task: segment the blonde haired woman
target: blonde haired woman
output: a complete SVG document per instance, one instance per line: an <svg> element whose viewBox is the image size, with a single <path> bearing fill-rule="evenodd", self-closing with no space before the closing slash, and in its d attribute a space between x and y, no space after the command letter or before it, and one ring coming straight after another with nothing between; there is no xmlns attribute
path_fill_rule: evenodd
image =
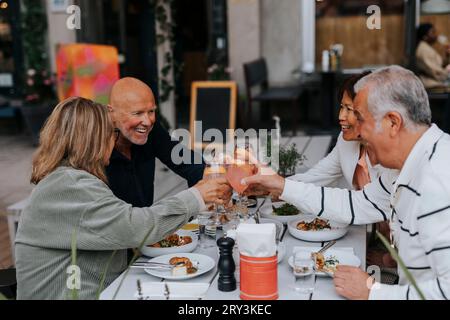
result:
<svg viewBox="0 0 450 320"><path fill-rule="evenodd" d="M104 170L115 144L116 133L104 106L82 98L71 98L60 103L53 111L41 133L40 145L34 157L31 182L37 184L31 196L30 203L22 214L16 240L16 263L18 288L17 295L18 299L66 299L71 291L67 288L68 268L71 264L71 237L76 234L77 257L76 264L80 268L81 286L78 294L80 299L93 299L98 289L104 269L112 255L113 251L117 250L110 263L109 271L106 275L105 286L109 285L126 267L126 249L138 247L148 233L146 244L155 243L178 229L205 207L205 202L214 202L222 203L231 196L230 188L224 179L219 179L199 182L196 186L146 208L135 208L114 196L108 185Z"/></svg>

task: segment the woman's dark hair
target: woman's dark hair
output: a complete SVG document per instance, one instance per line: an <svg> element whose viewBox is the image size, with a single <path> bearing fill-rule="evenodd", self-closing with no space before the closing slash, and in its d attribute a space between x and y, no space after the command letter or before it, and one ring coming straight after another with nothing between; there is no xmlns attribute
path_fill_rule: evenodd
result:
<svg viewBox="0 0 450 320"><path fill-rule="evenodd" d="M423 40L423 39L434 26L430 23L422 23L424 24L420 24L420 25L417 29L416 39L418 43Z"/></svg>
<svg viewBox="0 0 450 320"><path fill-rule="evenodd" d="M354 75L344 80L344 81L339 90L338 97L339 104L342 100L345 92L347 92L347 93L352 100L355 98L356 94L354 88L355 84L361 79L367 75L371 73L371 71L366 71L359 74Z"/></svg>

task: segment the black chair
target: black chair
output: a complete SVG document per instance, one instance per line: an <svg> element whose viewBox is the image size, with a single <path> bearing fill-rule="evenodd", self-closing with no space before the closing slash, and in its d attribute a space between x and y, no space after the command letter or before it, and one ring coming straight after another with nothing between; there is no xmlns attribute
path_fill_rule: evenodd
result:
<svg viewBox="0 0 450 320"><path fill-rule="evenodd" d="M9 269L0 270L0 293L6 297L7 299L14 300L16 299L17 290L16 269L11 268Z"/></svg>
<svg viewBox="0 0 450 320"><path fill-rule="evenodd" d="M254 101L266 104L273 102L290 102L292 109L292 123L293 135L296 135L296 130L299 119L299 110L300 106L299 102L302 91L301 86L293 87L270 87L268 81L268 74L266 62L264 58L260 58L260 59L244 64L244 72L246 88L248 114L246 119L251 119L252 111L252 106ZM258 86L262 89L258 94L252 94L252 89Z"/></svg>
<svg viewBox="0 0 450 320"><path fill-rule="evenodd" d="M441 119L436 119L440 121L438 123L442 130L450 134L450 91L446 92L445 90L441 90L437 89L438 90L429 89L427 91L429 99L431 109L436 111L437 109L441 109ZM435 121L435 119L432 120Z"/></svg>

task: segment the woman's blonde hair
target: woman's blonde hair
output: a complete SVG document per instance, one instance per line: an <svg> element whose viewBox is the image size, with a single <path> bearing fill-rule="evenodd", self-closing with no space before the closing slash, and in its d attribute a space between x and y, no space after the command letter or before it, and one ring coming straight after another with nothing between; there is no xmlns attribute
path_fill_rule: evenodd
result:
<svg viewBox="0 0 450 320"><path fill-rule="evenodd" d="M73 97L60 102L55 108L50 116L47 120L40 134L40 145L33 158L31 183L37 184L59 166L63 164L77 169L84 170L94 175L106 183L108 183L104 169L104 160L109 150L114 128L108 114L107 108L103 105L94 102L88 99L77 97Z"/></svg>

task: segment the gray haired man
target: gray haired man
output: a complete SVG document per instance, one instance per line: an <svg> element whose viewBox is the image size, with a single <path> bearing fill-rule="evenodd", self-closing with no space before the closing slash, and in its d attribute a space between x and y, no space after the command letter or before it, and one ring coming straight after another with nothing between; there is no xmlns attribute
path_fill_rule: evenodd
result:
<svg viewBox="0 0 450 320"><path fill-rule="evenodd" d="M396 246L400 256L415 279L419 288L427 299L447 299L450 294L450 136L431 123L431 113L427 95L422 83L412 72L398 66L391 66L380 69L359 81L354 87L357 94L354 102L355 112L361 126L361 135L372 147L381 165L385 167L401 170L399 175L393 186L390 200L391 212L392 245ZM399 285L376 284L369 289L366 285L368 275L359 269L348 267L338 268L334 280L337 292L349 299L420 299L419 293L412 287L403 271L399 270Z"/></svg>
<svg viewBox="0 0 450 320"><path fill-rule="evenodd" d="M320 187L305 183L287 180L275 174L261 174L262 170L255 176L244 179L244 183L267 190L303 210L326 219L352 224L364 224L386 220L391 221L392 245L396 247L406 266L415 278L419 288L427 299L447 299L450 294L450 136L431 123L431 113L427 95L422 83L413 73L398 66L392 66L380 69L360 80L354 88L357 93L354 103L354 111L360 123L362 137L374 151L379 163L384 167L393 169L400 174L380 176L380 180L366 185L363 190L359 191ZM347 266L339 266L334 276L336 292L349 299L417 299L421 296L410 284L403 270L399 270L399 285L375 284L369 275L357 267Z"/></svg>

